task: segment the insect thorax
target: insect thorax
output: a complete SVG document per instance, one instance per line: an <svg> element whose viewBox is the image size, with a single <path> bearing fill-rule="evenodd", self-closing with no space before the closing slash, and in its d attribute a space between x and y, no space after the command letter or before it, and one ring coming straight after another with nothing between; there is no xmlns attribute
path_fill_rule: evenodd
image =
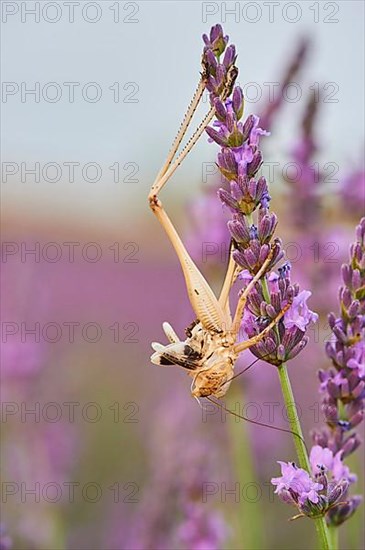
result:
<svg viewBox="0 0 365 550"><path fill-rule="evenodd" d="M193 397L206 397L212 395L219 397L223 396L228 389L230 380L233 375L234 364L237 357L233 349L233 344L225 333L216 333L206 330L200 322L193 322L186 331L187 337L185 341L180 341L168 323L164 323L164 330L171 343L165 346L156 343L152 344L155 351L151 358L153 363L163 366L170 366L174 365L182 367L186 370L189 376L193 378L192 393Z"/></svg>
<svg viewBox="0 0 365 550"><path fill-rule="evenodd" d="M229 388L230 382L233 375L234 365L237 358L233 350L232 346L227 345L225 337L218 335L213 335L209 334L209 343L206 347L204 357L198 368L194 371L190 371L189 374L193 379L192 390L193 397L207 397L212 395L216 397L223 397Z"/></svg>

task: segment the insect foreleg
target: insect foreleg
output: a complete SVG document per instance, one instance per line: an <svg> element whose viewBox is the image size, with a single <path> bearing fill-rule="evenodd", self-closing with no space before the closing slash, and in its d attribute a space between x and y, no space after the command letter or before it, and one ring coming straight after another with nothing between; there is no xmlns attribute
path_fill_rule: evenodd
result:
<svg viewBox="0 0 365 550"><path fill-rule="evenodd" d="M270 331L280 320L282 318L292 305L292 301L288 301L288 302L274 319L270 323L265 329L255 336L245 341L239 343L234 346L234 351L238 354L251 347L255 345L263 339Z"/></svg>
<svg viewBox="0 0 365 550"><path fill-rule="evenodd" d="M242 293L239 299L236 310L233 322L232 329L236 338L238 336L240 329L241 322L248 296L251 291L257 282L264 276L267 269L271 261L273 253L273 250L271 250L268 256L257 273L249 283Z"/></svg>
<svg viewBox="0 0 365 550"><path fill-rule="evenodd" d="M231 253L232 249L232 246L230 246L229 256L229 260L222 288L220 293L219 300L220 305L226 310L226 313L230 315L229 293L235 280L236 273L238 267L233 258Z"/></svg>

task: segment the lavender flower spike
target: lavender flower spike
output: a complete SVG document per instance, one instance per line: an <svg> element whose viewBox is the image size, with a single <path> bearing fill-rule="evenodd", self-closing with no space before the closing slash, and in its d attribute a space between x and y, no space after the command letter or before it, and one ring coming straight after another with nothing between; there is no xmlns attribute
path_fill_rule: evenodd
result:
<svg viewBox="0 0 365 550"><path fill-rule="evenodd" d="M334 367L326 372L320 371L319 375L320 383L320 390L323 396L322 407L327 426L320 431L314 431L313 436L314 442L328 453L332 453L334 460L339 456L337 470L342 468L341 475L351 483L355 481L355 477L349 475L348 468L344 466L342 462L344 458L356 450L360 444L359 436L353 430L363 421L364 415L365 391L365 237L365 218L362 218L356 229L356 242L351 246L349 263L342 266L343 285L340 289L339 297L340 301L340 315L337 319L332 313L328 318L333 335L333 340L326 345L326 352ZM333 525L340 525L352 515L361 501L361 497L357 496L350 497L346 496L345 503L330 511L327 518L328 522Z"/></svg>
<svg viewBox="0 0 365 550"><path fill-rule="evenodd" d="M327 354L333 363L333 368L319 373L320 391L323 395L322 409L326 420L326 427L320 431L313 431L314 445L311 450L309 459L312 477L304 469L298 468L293 464L280 462L283 476L271 479L276 488L276 492L282 500L297 507L301 515L306 515L313 518L325 516L327 524L335 528L351 517L361 502L360 495L349 496L348 489L358 479L344 463L344 459L358 448L360 441L358 436L353 430L362 422L364 415L365 387L364 357L365 341L365 217L356 228L356 242L351 246L349 263L341 267L344 284L340 289L340 318L330 314L329 321L334 338L326 347ZM296 323L296 328L311 317L311 313L304 307L300 317L291 314L289 324ZM259 302L255 296L252 303L257 306Z"/></svg>
<svg viewBox="0 0 365 550"><path fill-rule="evenodd" d="M212 80L209 84L210 98L215 108L216 120L211 127L206 129L210 141L216 142L220 147L217 164L226 185L217 194L233 215L228 224L233 250L232 257L236 264L236 274L244 271L246 282L259 273L260 277L248 294L243 313L242 326L244 334L255 338L256 344L249 348L257 357L277 366L284 399L287 407L293 403L293 396L285 362L294 357L303 349L307 341L305 334L308 324L318 318L305 304L311 292L299 290L299 286L290 282L290 267L286 264L279 269L279 275L269 272L284 256L281 240L274 237L277 221L276 215L269 211L270 198L266 180L258 174L264 158L259 147L260 137L269 134L260 127L258 116L251 115L242 123L243 105L243 93L239 87L232 87L232 99L225 97L220 88L221 74L229 81L227 67L232 62L234 51L229 54L227 48L221 70L212 55L206 54L207 73ZM341 496L347 488L347 482L331 485L326 481L312 479L309 473L309 463L298 417L293 415L290 423L301 469L282 463L283 476L272 481L278 486L278 492L288 501L293 501L300 509L300 513L314 518L323 547L329 547L329 537L323 515ZM272 323L273 328L267 332Z"/></svg>
<svg viewBox="0 0 365 550"><path fill-rule="evenodd" d="M239 269L246 270L253 276L258 273L264 263L270 258L267 269L268 272L284 258L284 253L280 239L274 237L277 221L276 215L268 210L270 199L266 179L257 175L263 161L262 153L259 148L260 138L270 134L260 127L259 117L251 114L243 123L241 119L243 114L243 93L241 88L237 86L233 89L232 99L222 99L211 94L216 113L216 119L212 127L205 128L210 140L216 142L221 149L218 155L218 167L228 186L217 191L219 198L232 214L232 219L227 223L234 247L232 255ZM258 357L277 366L294 357L306 346L305 332L310 321L315 321L318 317L307 308L306 301L311 293L307 291L300 292L298 285L291 285L288 266L280 269L280 276L276 282L271 281L271 290L267 274L255 287L248 298L247 307L243 321L243 333L250 337L257 335L292 302L293 303L286 315L270 333L250 350ZM216 62L214 56L210 63L217 74ZM207 55L208 60L214 54Z"/></svg>

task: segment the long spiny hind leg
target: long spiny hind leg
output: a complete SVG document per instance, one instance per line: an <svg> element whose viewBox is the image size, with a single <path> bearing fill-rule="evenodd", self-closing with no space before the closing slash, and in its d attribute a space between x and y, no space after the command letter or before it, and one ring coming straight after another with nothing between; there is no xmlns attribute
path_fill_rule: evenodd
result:
<svg viewBox="0 0 365 550"><path fill-rule="evenodd" d="M184 276L190 302L196 316L206 329L215 333L222 333L231 324L226 317L223 310L209 285L191 258L184 245L175 228L163 207L161 201L155 196L154 201L150 204L154 213L164 229L170 241L174 248L180 262Z"/></svg>
<svg viewBox="0 0 365 550"><path fill-rule="evenodd" d="M211 107L198 127L176 159L172 162L173 156L168 163L166 162L164 166L167 164L167 168L165 172L159 177L155 181L152 187L149 195L149 199L158 194L166 183L171 177L197 142L203 133L206 128L213 118L215 113L214 107ZM185 131L183 135L186 133L187 127L186 127Z"/></svg>
<svg viewBox="0 0 365 550"><path fill-rule="evenodd" d="M163 207L158 195L161 190L202 134L214 115L214 107L211 108L178 157L173 160L177 150L186 132L201 98L204 87L204 79L202 78L186 113L177 136L174 141L172 148L152 187L148 196L150 207L162 226L171 242L179 259L184 275L190 301L196 316L207 330L220 333L227 329L230 324L222 308L209 285L192 260L175 228Z"/></svg>
<svg viewBox="0 0 365 550"><path fill-rule="evenodd" d="M198 86L190 103L184 117L166 160L159 172L151 189L151 193L158 194L162 188L161 179L165 174L170 166L183 139L190 124L199 103L202 97L205 87L205 83L202 77L199 82Z"/></svg>

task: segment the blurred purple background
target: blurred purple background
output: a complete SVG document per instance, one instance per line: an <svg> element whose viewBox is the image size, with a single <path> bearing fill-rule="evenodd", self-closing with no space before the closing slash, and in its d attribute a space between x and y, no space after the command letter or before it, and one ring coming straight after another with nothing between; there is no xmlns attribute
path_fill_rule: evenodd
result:
<svg viewBox="0 0 365 550"><path fill-rule="evenodd" d="M146 203L149 187L166 154L198 74L201 51L200 35L216 22L222 22L239 52L240 82L258 82L263 96L258 104L248 101L246 113L262 114L272 133L263 143L273 209L279 216L278 234L283 238L293 269L293 279L313 292L309 307L320 314L320 321L309 333L311 341L303 353L289 367L305 434L322 422L316 370L328 366L323 344L330 334L325 316L337 307L341 262L346 261L354 230L364 209L363 122L363 55L360 22L364 11L362 2L331 2L340 11L324 13L320 2L317 23L306 2L298 2L303 14L295 24L285 20L280 9L271 24L266 13L256 24L243 19L222 21L222 3L210 3L218 12L211 17L204 3L144 2L119 3L118 25L112 2L94 3L101 6L101 19L92 25L76 11L74 24L67 20L65 3L59 2L62 18L52 27L41 12L39 26L28 17L21 21L23 4L30 9L35 2L3 2L18 7L20 12L3 14L3 81L31 86L36 82L74 82L99 82L106 101L22 101L20 92L7 96L3 104L2 249L1 307L2 319L2 549L115 549L314 548L314 530L307 519L287 523L290 511L274 497L269 481L277 472L276 460L294 460L292 441L286 434L236 421L211 408L201 409L190 395L190 380L177 368L162 369L150 364L151 341L164 341L162 321L169 321L180 336L193 319L178 261ZM197 262L215 289L219 289L226 263L225 215L214 191L221 185L213 164L217 148L204 137L166 191L166 205ZM275 368L259 363L233 384L225 403L265 422L288 428ZM301 89L301 100L279 102L273 114L264 81L282 84L304 36L309 40L308 52L292 79ZM362 509L342 529L342 548L362 548ZM135 91L137 102L113 101L110 87L118 80L123 97ZM359 474L358 493L363 485L362 453L349 464ZM93 166L86 177L81 168L90 162L101 168L101 178L93 183ZM61 167L61 178L55 182L56 166L45 176L47 162ZM249 352L237 363L237 371L254 358ZM25 171L39 163L40 181ZM75 181L69 178L69 162L77 162ZM300 167L300 178L290 173L290 166ZM275 162L274 182L270 180L270 162ZM316 90L315 110L309 109ZM335 102L325 101L333 91ZM339 22L325 23L326 16Z"/></svg>

